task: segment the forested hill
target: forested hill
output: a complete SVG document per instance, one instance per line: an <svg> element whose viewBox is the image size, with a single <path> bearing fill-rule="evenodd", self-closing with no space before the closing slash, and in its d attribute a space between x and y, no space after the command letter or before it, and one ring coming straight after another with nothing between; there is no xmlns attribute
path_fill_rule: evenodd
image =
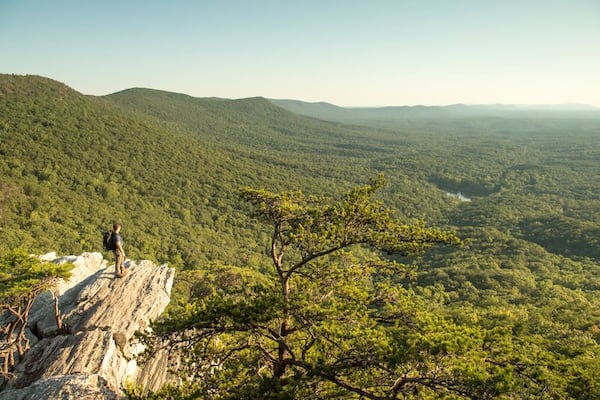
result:
<svg viewBox="0 0 600 400"><path fill-rule="evenodd" d="M204 125L198 125L207 127L213 124L226 122L238 124L251 124L271 122L281 123L282 118L291 118L292 114L274 105L267 100L261 97L234 100L215 98L197 98L182 94L152 89L136 88L124 90L105 97L127 108L141 111L160 118L177 122L197 123L202 120Z"/></svg>
<svg viewBox="0 0 600 400"><path fill-rule="evenodd" d="M196 135L216 141L229 147L245 147L244 152L260 151L267 157L273 152L287 153L291 150L302 152L313 152L317 149L335 150L342 143L349 144L353 143L364 145L367 138L363 130L346 126L342 127L332 122L326 122L293 113L273 104L265 98L258 97L234 100L214 98L197 98L186 95L150 89L137 88L125 90L105 97L126 109L133 110L152 116L164 121L179 124L191 130Z"/></svg>
<svg viewBox="0 0 600 400"><path fill-rule="evenodd" d="M260 182L277 186L282 172L261 174L265 169L259 160L249 162L247 155L235 152L186 128L185 124L166 123L156 118L126 109L109 100L82 95L60 83L42 77L1 75L0 80L1 187L0 210L3 220L3 248L22 246L32 252L56 251L63 254L99 250L101 229L108 229L116 219L123 222L129 257L165 260L175 265L198 265L210 258L229 260L244 252L244 242L232 230L245 223L243 214L238 211L237 189L242 186ZM238 128L215 117L208 130L218 136L223 132L239 132ZM224 106L228 101L216 101Z"/></svg>
<svg viewBox="0 0 600 400"><path fill-rule="evenodd" d="M114 220L123 221L129 256L168 262L173 265L193 267L214 259L230 262L255 259L263 254L262 233L256 234L256 226L248 221L237 193L242 186L268 187L275 190L299 189L333 193L376 174L372 169L354 171L344 175L345 163L363 156L352 149L352 143L359 143L361 132L289 113L260 98L240 100L197 99L182 95L143 89L130 90L103 98L82 95L61 83L43 77L0 75L0 184L2 188L0 211L3 221L3 248L23 247L32 252L56 251L64 255L99 250L101 229L108 229Z"/></svg>

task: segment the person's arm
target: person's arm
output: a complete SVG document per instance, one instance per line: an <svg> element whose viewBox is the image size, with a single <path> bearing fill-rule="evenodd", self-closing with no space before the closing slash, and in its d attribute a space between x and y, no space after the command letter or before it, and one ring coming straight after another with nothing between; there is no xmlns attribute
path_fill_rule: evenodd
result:
<svg viewBox="0 0 600 400"><path fill-rule="evenodd" d="M117 251L121 254L124 259L125 257L125 255L122 244L121 242L117 242L116 245Z"/></svg>

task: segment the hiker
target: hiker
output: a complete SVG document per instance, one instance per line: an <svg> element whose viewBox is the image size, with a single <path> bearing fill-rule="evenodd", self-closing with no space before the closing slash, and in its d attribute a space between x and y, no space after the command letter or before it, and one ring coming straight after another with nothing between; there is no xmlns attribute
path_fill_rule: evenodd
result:
<svg viewBox="0 0 600 400"><path fill-rule="evenodd" d="M115 272L116 276L120 278L124 276L126 272L124 266L125 254L123 248L123 240L120 234L121 224L115 223L113 226L113 233L111 237L113 251L115 255Z"/></svg>

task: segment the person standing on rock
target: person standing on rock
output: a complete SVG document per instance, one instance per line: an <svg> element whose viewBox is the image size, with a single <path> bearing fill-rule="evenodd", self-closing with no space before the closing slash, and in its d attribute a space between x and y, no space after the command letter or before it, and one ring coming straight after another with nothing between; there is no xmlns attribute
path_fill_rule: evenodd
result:
<svg viewBox="0 0 600 400"><path fill-rule="evenodd" d="M112 246L115 257L115 272L116 276L120 278L124 276L126 272L124 267L125 253L123 249L123 240L121 234L120 236L121 224L116 222L113 226L113 232L111 236Z"/></svg>

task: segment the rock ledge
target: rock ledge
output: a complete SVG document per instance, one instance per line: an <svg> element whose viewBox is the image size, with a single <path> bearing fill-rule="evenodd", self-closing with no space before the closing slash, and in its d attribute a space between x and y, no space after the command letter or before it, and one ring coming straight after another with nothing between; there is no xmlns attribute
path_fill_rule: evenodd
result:
<svg viewBox="0 0 600 400"><path fill-rule="evenodd" d="M29 321L31 348L15 368L15 376L0 393L0 400L31 400L61 398L76 398L88 400L103 399L119 399L122 394L121 389L126 382L150 384L153 389L160 387L166 380L166 360L151 360L142 367L138 366L135 358L144 348L134 336L136 331L145 331L168 305L175 271L165 265L157 266L150 261L126 262L128 274L122 278L115 278L114 264L109 266L100 253L85 253L76 257L71 256L58 258L52 253L42 257L55 263L70 262L75 264L70 281L62 282L59 288L59 305L65 326L61 333L56 330L53 299L50 293L41 294L32 308Z"/></svg>

